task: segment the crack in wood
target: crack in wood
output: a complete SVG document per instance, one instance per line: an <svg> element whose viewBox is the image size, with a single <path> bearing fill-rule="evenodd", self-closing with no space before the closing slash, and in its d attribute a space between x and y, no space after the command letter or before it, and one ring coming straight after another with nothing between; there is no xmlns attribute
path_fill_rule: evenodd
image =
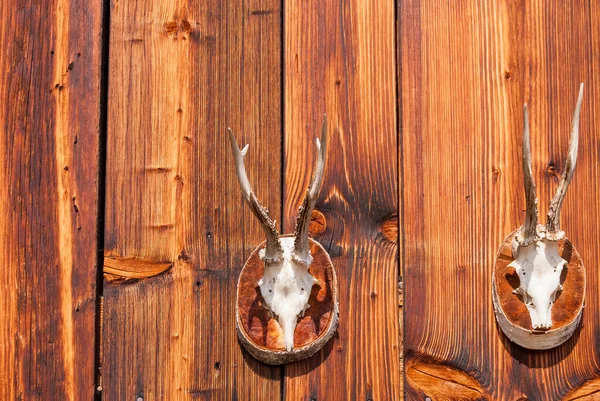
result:
<svg viewBox="0 0 600 401"><path fill-rule="evenodd" d="M452 383L466 388L477 392L481 394L483 394L483 392L478 389L477 388L466 385L455 380L450 379L435 375L413 367L411 369L423 374L443 381L450 382Z"/></svg>
<svg viewBox="0 0 600 401"><path fill-rule="evenodd" d="M167 261L152 261L135 258L123 258L105 257L104 262L104 277L109 281L113 281L121 279L141 279L155 276L167 271L173 266L173 262Z"/></svg>
<svg viewBox="0 0 600 401"><path fill-rule="evenodd" d="M417 362L410 365L406 371L407 378L411 383L411 385L425 393L434 400L441 396L442 400L449 390L453 390L452 394L455 396L460 396L466 399L479 399L486 393L477 380L466 373L457 369L451 367L422 362Z"/></svg>

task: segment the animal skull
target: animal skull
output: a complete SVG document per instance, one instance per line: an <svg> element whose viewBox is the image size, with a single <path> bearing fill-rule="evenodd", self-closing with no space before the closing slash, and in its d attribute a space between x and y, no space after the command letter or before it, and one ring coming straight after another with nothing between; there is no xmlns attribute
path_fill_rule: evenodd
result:
<svg viewBox="0 0 600 401"><path fill-rule="evenodd" d="M520 295L528 310L531 318L533 329L542 330L550 329L552 325L551 310L558 293L562 288L560 281L562 271L567 262L559 256L557 242L543 239L526 246L521 246L517 241L513 241L513 253L515 260L509 265L515 269L519 277L520 285L514 292Z"/></svg>
<svg viewBox="0 0 600 401"><path fill-rule="evenodd" d="M572 178L577 159L579 128L579 118L583 94L583 82L580 89L572 124L572 128L568 153L564 171L559 185L555 195L550 203L546 227L538 224L538 216L536 188L532 172L528 113L526 103L524 108L523 159L524 181L526 196L526 215L525 222L515 237L512 244L512 253L515 260L508 265L516 269L521 285L513 292L519 295L525 304L529 312L534 330L549 330L552 326L551 309L562 287L560 281L562 271L568 262L559 256L557 240L564 238L564 232L560 230L560 210L569 184Z"/></svg>
<svg viewBox="0 0 600 401"><path fill-rule="evenodd" d="M315 172L298 215L295 230L293 237L280 238L274 222L270 217L267 210L260 204L251 189L245 169L244 158L248 149L248 144L241 151L230 128L229 136L236 166L237 175L244 197L250 208L260 222L266 235L266 246L259 255L264 262L264 274L257 284L268 308L274 315L282 328L286 351L292 351L294 344L294 333L297 323L298 316L303 314L310 306L308 302L313 285L319 282L307 271L313 260L309 251L308 228L311 214L316 202L323 179L326 153L326 119L323 124L321 140L317 139L318 158Z"/></svg>

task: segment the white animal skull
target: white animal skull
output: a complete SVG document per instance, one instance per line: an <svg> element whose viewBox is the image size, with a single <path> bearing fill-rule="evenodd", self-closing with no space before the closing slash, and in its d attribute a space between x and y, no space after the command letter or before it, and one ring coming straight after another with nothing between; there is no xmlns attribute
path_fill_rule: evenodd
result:
<svg viewBox="0 0 600 401"><path fill-rule="evenodd" d="M268 308L276 317L283 331L286 351L292 351L294 344L294 333L297 323L298 316L303 314L310 306L308 302L312 287L317 281L308 271L312 258L309 251L308 228L312 211L314 207L321 187L324 171L327 138L326 131L326 121L323 122L321 142L317 139L318 156L316 169L305 198L299 212L293 237L280 238L274 222L270 217L267 210L259 203L251 189L245 169L244 158L248 149L248 144L240 151L230 128L229 133L231 145L235 160L237 174L245 199L249 206L260 222L266 235L266 247L261 251L260 256L264 261L264 274L257 284Z"/></svg>
<svg viewBox="0 0 600 401"><path fill-rule="evenodd" d="M577 103L573 119L569 150L562 178L555 195L550 203L546 227L538 224L538 215L536 189L532 172L529 127L527 104L524 108L523 161L525 191L526 195L526 216L524 225L520 228L512 243L512 252L515 260L509 265L515 269L520 281L520 285L514 292L519 295L525 304L529 312L534 330L549 330L552 326L551 310L558 294L562 289L560 281L563 268L567 265L567 261L560 257L558 250L558 241L564 237L564 232L560 230L560 210L576 164L578 144L579 118L583 94L583 84L581 84Z"/></svg>
<svg viewBox="0 0 600 401"><path fill-rule="evenodd" d="M520 246L517 241L513 241L513 253L515 260L509 265L515 269L520 279L520 286L514 291L521 297L529 312L533 328L537 330L543 330L550 329L552 325L551 312L552 306L558 293L562 288L560 281L562 271L568 262L559 256L557 242L543 239L526 246Z"/></svg>
<svg viewBox="0 0 600 401"><path fill-rule="evenodd" d="M276 263L265 263L264 275L258 283L262 295L269 309L278 317L278 321L283 330L285 347L289 351L293 349L294 335L298 315L303 315L310 306L308 302L312 287L317 281L308 271L308 264L299 261L293 257L293 238L281 238L280 242L283 249L282 260Z"/></svg>

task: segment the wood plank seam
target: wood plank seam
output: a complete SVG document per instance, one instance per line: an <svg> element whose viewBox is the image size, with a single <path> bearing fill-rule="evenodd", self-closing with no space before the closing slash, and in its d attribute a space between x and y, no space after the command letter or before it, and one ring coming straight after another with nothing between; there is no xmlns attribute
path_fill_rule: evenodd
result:
<svg viewBox="0 0 600 401"><path fill-rule="evenodd" d="M104 318L104 300L103 296L104 288L104 245L106 206L106 168L107 141L109 66L110 36L110 0L102 0L101 66L100 87L100 104L99 155L98 180L98 202L97 229L96 237L97 241L96 264L97 268L96 277L96 306L94 370L95 374L94 391L94 401L102 401L103 386L102 379L103 341L102 333Z"/></svg>

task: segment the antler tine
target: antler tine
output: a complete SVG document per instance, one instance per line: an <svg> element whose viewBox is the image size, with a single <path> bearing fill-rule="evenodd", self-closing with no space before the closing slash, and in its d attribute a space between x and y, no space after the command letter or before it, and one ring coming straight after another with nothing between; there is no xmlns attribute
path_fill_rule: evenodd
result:
<svg viewBox="0 0 600 401"><path fill-rule="evenodd" d="M239 149L231 128L228 128L230 142L235 161L237 176L245 199L250 208L259 221L266 235L266 247L264 257L265 262L276 262L280 260L283 252L279 239L279 234L276 228L274 219L273 221L267 211L260 203L253 192L250 185L247 175L244 162L244 158L248 150L249 144L245 145L243 149Z"/></svg>
<svg viewBox="0 0 600 401"><path fill-rule="evenodd" d="M564 171L560 182L556 192L550 203L547 216L546 237L550 240L556 241L562 238L565 234L560 229L560 210L566 194L567 189L571 181L576 164L578 151L579 133L579 122L583 96L584 84L581 83L577 102L572 122L572 126L569 144L569 151L567 155Z"/></svg>
<svg viewBox="0 0 600 401"><path fill-rule="evenodd" d="M294 235L295 238L293 256L297 261L310 265L312 261L309 250L308 233L308 229L312 211L315 205L323 181L327 144L327 119L325 114L324 116L321 138L316 140L318 155L316 167L313 177L306 194L304 201L299 210Z"/></svg>
<svg viewBox="0 0 600 401"><path fill-rule="evenodd" d="M538 200L536 194L536 185L533 177L532 168L530 136L528 112L527 104L524 104L523 110L524 116L524 125L522 151L522 156L524 179L524 186L526 198L526 214L525 221L518 234L517 239L520 245L525 246L529 245L534 241L539 239L537 232L538 216L538 210L537 206Z"/></svg>

